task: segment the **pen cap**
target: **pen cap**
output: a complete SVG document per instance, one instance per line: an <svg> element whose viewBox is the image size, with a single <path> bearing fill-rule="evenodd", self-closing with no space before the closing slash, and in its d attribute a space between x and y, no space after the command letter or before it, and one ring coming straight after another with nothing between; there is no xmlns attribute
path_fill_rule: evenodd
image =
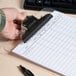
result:
<svg viewBox="0 0 76 76"><path fill-rule="evenodd" d="M33 27L34 23L38 20L36 17L32 16L27 16L25 20L23 22L23 26L27 28L27 29L31 29L29 28Z"/></svg>
<svg viewBox="0 0 76 76"><path fill-rule="evenodd" d="M32 72L21 65L18 67L21 72L26 76L34 76L34 74Z"/></svg>

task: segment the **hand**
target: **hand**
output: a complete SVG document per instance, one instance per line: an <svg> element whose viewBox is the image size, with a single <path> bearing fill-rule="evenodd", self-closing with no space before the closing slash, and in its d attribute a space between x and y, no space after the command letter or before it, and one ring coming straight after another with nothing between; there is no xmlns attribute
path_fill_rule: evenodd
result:
<svg viewBox="0 0 76 76"><path fill-rule="evenodd" d="M3 37L13 40L16 39L20 39L21 37L21 32L18 30L23 30L23 28L21 26L20 22L24 20L26 16L26 14L24 13L20 13L17 9L13 8L5 8L1 9L3 10L6 17L6 23L4 28L2 32Z"/></svg>

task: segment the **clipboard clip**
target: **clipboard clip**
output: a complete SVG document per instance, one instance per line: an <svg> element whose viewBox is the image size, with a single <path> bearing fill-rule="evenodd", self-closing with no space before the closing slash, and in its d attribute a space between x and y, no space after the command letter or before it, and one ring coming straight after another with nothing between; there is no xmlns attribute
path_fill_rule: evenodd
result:
<svg viewBox="0 0 76 76"><path fill-rule="evenodd" d="M25 27L26 31L23 35L22 38L22 39L24 43L28 41L41 27L45 25L43 24L46 24L53 16L51 14L47 14L44 16L39 19L38 20L35 16L31 15L33 16L27 16L25 20L24 20L22 25Z"/></svg>

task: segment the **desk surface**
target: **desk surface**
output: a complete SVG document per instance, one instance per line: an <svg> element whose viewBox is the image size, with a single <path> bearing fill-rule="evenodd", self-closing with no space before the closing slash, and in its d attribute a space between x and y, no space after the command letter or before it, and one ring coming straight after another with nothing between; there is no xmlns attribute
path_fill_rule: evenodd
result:
<svg viewBox="0 0 76 76"><path fill-rule="evenodd" d="M29 61L24 60L14 56L8 53L10 51L17 45L19 41L12 41L6 40L2 38L0 38L0 76L23 76L19 70L18 70L17 66L22 65L31 70L35 75L36 76L62 76L60 75L59 75L53 72L43 68L39 66L29 62ZM32 14L38 17L40 17L48 12L44 12L30 11L26 10L27 15L31 15ZM74 16L75 18L75 15Z"/></svg>

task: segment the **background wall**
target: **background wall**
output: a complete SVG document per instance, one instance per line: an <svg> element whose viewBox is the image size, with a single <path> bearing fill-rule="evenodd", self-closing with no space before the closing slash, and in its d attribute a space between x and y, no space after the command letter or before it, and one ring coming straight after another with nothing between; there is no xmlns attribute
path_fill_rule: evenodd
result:
<svg viewBox="0 0 76 76"><path fill-rule="evenodd" d="M0 8L10 7L21 8L23 7L24 0L0 0Z"/></svg>

